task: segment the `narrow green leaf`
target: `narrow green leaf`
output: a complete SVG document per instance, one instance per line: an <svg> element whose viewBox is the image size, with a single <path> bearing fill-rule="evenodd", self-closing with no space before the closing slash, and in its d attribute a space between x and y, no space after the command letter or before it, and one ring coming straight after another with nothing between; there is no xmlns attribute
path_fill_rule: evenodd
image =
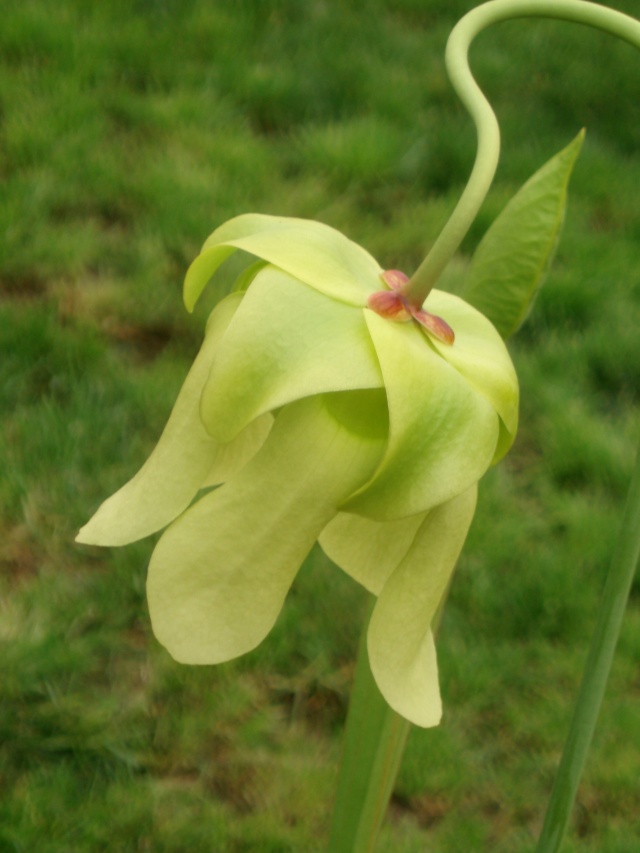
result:
<svg viewBox="0 0 640 853"><path fill-rule="evenodd" d="M583 129L572 142L535 173L511 200L489 229L474 254L468 280L462 294L465 299L489 318L505 339L513 334L524 322L545 279L557 246L562 227L566 205L568 182L584 138Z"/></svg>

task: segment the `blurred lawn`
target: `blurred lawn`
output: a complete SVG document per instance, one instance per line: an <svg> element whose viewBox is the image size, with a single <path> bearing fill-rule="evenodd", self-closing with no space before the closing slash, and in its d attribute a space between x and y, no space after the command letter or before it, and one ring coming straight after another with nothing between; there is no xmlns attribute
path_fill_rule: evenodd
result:
<svg viewBox="0 0 640 853"><path fill-rule="evenodd" d="M251 211L316 218L343 230L388 266L413 271L444 223L467 178L476 145L471 124L449 88L441 61L447 33L471 3L458 0L317 0L115 0L111 2L4 0L0 34L0 465L0 852L189 851L276 853L323 850L362 608L363 592L313 550L269 639L250 656L220 667L186 668L174 663L151 637L144 597L145 568L152 542L112 551L74 546L74 533L103 499L137 469L157 437L200 338L208 306L188 317L181 306L181 277L209 232L232 215ZM498 181L448 278L454 287L483 232L519 184L586 125L588 137L574 176L567 227L550 280L512 349L522 383L522 428L509 459L483 480L479 510L456 578L439 645L446 717L438 730L413 732L380 852L532 851L562 745L638 440L640 329L640 59L631 48L579 27L538 21L505 23L480 38L472 62L501 119L505 139ZM638 782L640 775L640 586L636 583L604 710L564 851L627 853L640 849ZM616 7L637 14L637 1L617 0Z"/></svg>

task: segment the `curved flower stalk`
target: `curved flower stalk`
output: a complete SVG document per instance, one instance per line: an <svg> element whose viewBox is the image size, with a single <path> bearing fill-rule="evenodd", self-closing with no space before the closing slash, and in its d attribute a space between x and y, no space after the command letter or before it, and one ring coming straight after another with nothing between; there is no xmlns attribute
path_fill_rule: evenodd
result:
<svg viewBox="0 0 640 853"><path fill-rule="evenodd" d="M378 597L367 636L372 672L387 702L404 717L421 726L437 725L441 712L434 641L429 627L461 549L474 512L477 480L510 448L518 423L518 383L501 336L484 316L456 296L433 290L424 309L407 310L398 323L384 309L403 275L385 273L368 253L329 227L315 222L246 214L224 224L213 233L187 273L184 299L190 310L218 266L235 250L243 250L259 259L240 277L236 289L211 312L201 349L182 388L160 441L139 473L100 507L78 536L80 543L122 545L170 525L156 545L149 567L148 600L154 633L178 661L195 664L220 663L254 649L272 628L300 565L316 540L336 564Z"/></svg>

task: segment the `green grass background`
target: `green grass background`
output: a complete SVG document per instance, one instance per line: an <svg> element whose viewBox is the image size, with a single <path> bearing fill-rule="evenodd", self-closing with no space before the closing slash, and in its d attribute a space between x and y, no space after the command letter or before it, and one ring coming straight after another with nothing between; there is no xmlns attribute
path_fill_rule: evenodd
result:
<svg viewBox="0 0 640 853"><path fill-rule="evenodd" d="M181 278L209 232L230 216L250 211L315 218L341 229L389 267L415 270L461 192L475 153L475 132L447 83L442 56L447 35L469 0L109 0L4 0L0 40L0 853L93 853L99 851L274 853L324 850L364 594L314 549L271 636L256 652L224 666L191 668L175 665L150 634L144 595L145 568L153 542L112 550L74 546L72 537L101 501L134 472L155 442L200 339L208 306L189 317L181 306ZM438 730L413 731L379 849L395 853L532 852L562 746L637 445L640 368L640 55L609 38L566 23L518 21L493 28L473 48L473 64L502 121L504 146L497 182L452 269L459 280L476 243L507 200L531 173L587 125L587 140L573 179L566 231L550 278L528 323L511 345L522 386L522 425L512 454L482 482L479 510L457 573L439 643L445 716ZM595 741L563 852L632 853L640 848L640 587L636 582ZM616 0L617 9L639 13L637 0Z"/></svg>

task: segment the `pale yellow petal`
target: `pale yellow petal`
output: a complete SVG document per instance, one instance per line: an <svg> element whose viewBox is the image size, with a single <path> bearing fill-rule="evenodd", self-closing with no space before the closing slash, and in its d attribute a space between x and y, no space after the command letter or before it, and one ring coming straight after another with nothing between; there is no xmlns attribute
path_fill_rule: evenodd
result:
<svg viewBox="0 0 640 853"><path fill-rule="evenodd" d="M354 579L375 595L379 594L386 581L406 554L426 514L417 515L396 521L381 522L348 513L340 512L325 528L319 538L319 543L329 558Z"/></svg>
<svg viewBox="0 0 640 853"><path fill-rule="evenodd" d="M385 435L354 430L355 422L342 418L340 405L328 405L324 397L299 400L281 411L262 449L238 475L194 504L162 536L151 558L147 589L152 625L157 638L177 660L186 663L216 663L230 659L253 649L271 629L298 568L322 530L336 512L339 501L372 473L381 453ZM362 392L361 409L378 405L369 392Z"/></svg>
<svg viewBox="0 0 640 853"><path fill-rule="evenodd" d="M76 541L96 545L123 545L144 537L164 527L184 511L203 484L219 450L219 443L208 434L201 421L199 411L201 394L220 342L242 298L242 294L232 294L220 303L209 318L205 339L182 387L165 428L154 450L136 475L101 505L93 517L80 531Z"/></svg>
<svg viewBox="0 0 640 853"><path fill-rule="evenodd" d="M270 263L326 295L353 305L364 306L368 295L381 287L378 278L381 270L376 261L361 247L336 230L324 224L309 220L253 214L245 214L224 223L207 239L199 256L192 264L185 279L184 298L188 310L192 310L203 289L220 265L233 251L240 249Z"/></svg>
<svg viewBox="0 0 640 853"><path fill-rule="evenodd" d="M341 506L343 510L379 520L388 521L422 513L464 491L480 479L492 462L499 435L499 417L488 399L469 385L459 372L440 356L417 325L410 323L393 323L365 309L367 322L381 367L388 399L390 426L389 442L384 457L372 480Z"/></svg>
<svg viewBox="0 0 640 853"><path fill-rule="evenodd" d="M476 502L476 486L432 510L421 525L407 553L382 589L374 608L368 631L368 650L372 673L385 699L396 712L417 725L427 727L438 725L442 712L434 644L430 625L449 582L472 520Z"/></svg>
<svg viewBox="0 0 640 853"><path fill-rule="evenodd" d="M514 367L503 339L486 317L459 297L442 291L433 290L425 303L426 309L444 318L455 332L455 343L450 346L433 338L432 345L472 386L490 401L502 419L512 441L517 430L519 394L518 382Z"/></svg>
<svg viewBox="0 0 640 853"><path fill-rule="evenodd" d="M374 349L361 310L329 298L271 266L257 273L219 348L202 396L201 414L208 431L222 442L230 441L244 427L262 414L299 398L334 391L382 387L382 378Z"/></svg>
<svg viewBox="0 0 640 853"><path fill-rule="evenodd" d="M230 442L226 444L220 444L215 458L202 485L203 488L214 486L225 482L244 466L251 459L264 443L272 427L274 419L272 413L266 413L250 423Z"/></svg>

